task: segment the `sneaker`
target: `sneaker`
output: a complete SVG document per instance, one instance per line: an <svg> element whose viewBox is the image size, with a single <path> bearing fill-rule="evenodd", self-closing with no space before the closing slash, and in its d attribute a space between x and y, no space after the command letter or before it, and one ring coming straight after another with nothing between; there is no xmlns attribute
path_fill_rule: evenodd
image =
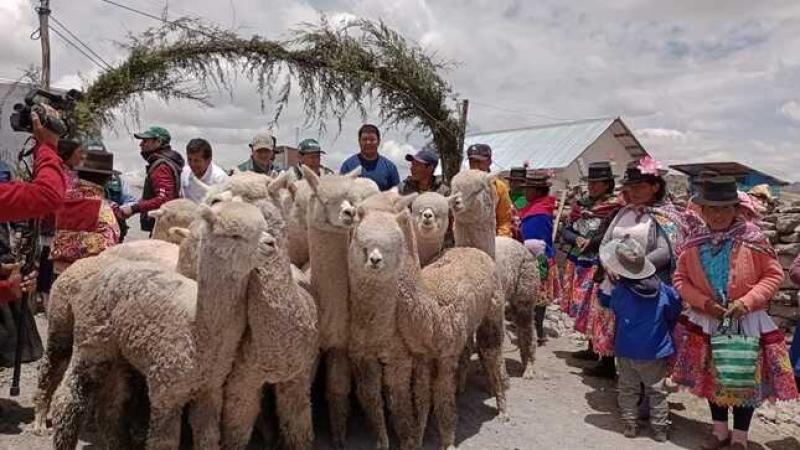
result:
<svg viewBox="0 0 800 450"><path fill-rule="evenodd" d="M653 439L657 442L664 442L668 441L668 430L666 426L653 426Z"/></svg>
<svg viewBox="0 0 800 450"><path fill-rule="evenodd" d="M625 423L623 433L626 438L633 438L637 437L638 433L638 425L635 423Z"/></svg>

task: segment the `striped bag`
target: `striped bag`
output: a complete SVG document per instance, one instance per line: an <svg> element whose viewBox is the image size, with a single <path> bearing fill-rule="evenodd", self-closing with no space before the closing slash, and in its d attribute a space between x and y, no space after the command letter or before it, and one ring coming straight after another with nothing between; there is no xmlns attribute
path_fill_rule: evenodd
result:
<svg viewBox="0 0 800 450"><path fill-rule="evenodd" d="M751 389L756 387L756 370L760 347L760 338L731 333L730 318L726 316L720 329L720 333L711 338L712 359L717 376L717 381L720 386L730 389Z"/></svg>

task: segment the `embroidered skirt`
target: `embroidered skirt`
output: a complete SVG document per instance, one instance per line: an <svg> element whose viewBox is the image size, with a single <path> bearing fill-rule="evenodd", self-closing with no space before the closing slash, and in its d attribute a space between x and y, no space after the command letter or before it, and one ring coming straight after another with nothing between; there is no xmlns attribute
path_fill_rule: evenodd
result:
<svg viewBox="0 0 800 450"><path fill-rule="evenodd" d="M541 294L539 302L537 305L544 305L551 304L556 299L560 299L561 295L561 289L560 278L558 274L558 267L555 258L547 258L546 261L540 261L541 266L546 268L546 273L542 273Z"/></svg>
<svg viewBox="0 0 800 450"><path fill-rule="evenodd" d="M602 306L598 298L597 293L598 285L595 285L589 307L587 336L592 342L592 347L595 352L602 356L613 356L616 326L615 316L611 310Z"/></svg>
<svg viewBox="0 0 800 450"><path fill-rule="evenodd" d="M711 351L710 336L704 330L704 324L695 322L686 315L682 315L673 332L673 336L676 352L669 363L672 380L696 396L705 398L721 406L748 406L757 407L764 401L793 400L799 397L783 333L777 328L762 332L760 336L760 349L756 366L756 387L747 389L731 389L720 386L717 382Z"/></svg>

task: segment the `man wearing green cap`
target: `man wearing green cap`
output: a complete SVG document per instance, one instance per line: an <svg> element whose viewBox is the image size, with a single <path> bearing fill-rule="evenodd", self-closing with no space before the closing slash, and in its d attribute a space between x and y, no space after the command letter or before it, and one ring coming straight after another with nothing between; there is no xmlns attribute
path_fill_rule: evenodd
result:
<svg viewBox="0 0 800 450"><path fill-rule="evenodd" d="M321 164L321 155L326 154L321 148L320 144L314 139L309 138L300 142L298 146L299 151L300 165L291 168L292 181L303 180L303 172L299 166L305 166L312 170L319 176L333 174L334 172Z"/></svg>
<svg viewBox="0 0 800 450"><path fill-rule="evenodd" d="M134 134L135 138L140 140L140 154L147 163L145 179L141 201L120 207L120 211L124 218L129 217L134 214L140 214L140 223L142 231L152 231L156 219L148 217L147 212L160 208L162 204L179 197L180 193L180 176L184 163L183 157L178 153L172 150L170 146L171 136L167 130L158 126L151 126L145 131Z"/></svg>

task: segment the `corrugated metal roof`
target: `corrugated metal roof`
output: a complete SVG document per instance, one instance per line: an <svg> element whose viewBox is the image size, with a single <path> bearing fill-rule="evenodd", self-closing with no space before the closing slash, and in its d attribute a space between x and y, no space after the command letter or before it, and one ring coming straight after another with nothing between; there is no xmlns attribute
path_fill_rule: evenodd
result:
<svg viewBox="0 0 800 450"><path fill-rule="evenodd" d="M677 164L669 167L692 177L698 176L701 172L706 170L713 171L721 175L733 176L740 178L750 174L757 174L767 179L771 180L771 184L786 185L790 183L766 173L750 167L738 162L703 162L699 163Z"/></svg>
<svg viewBox="0 0 800 450"><path fill-rule="evenodd" d="M497 168L503 170L529 160L531 169L546 168L558 169L567 167L588 147L599 138L601 134L613 124L616 118L601 118L572 122L474 134L465 137L464 152L471 144L482 143L490 145L493 151L492 159Z"/></svg>

